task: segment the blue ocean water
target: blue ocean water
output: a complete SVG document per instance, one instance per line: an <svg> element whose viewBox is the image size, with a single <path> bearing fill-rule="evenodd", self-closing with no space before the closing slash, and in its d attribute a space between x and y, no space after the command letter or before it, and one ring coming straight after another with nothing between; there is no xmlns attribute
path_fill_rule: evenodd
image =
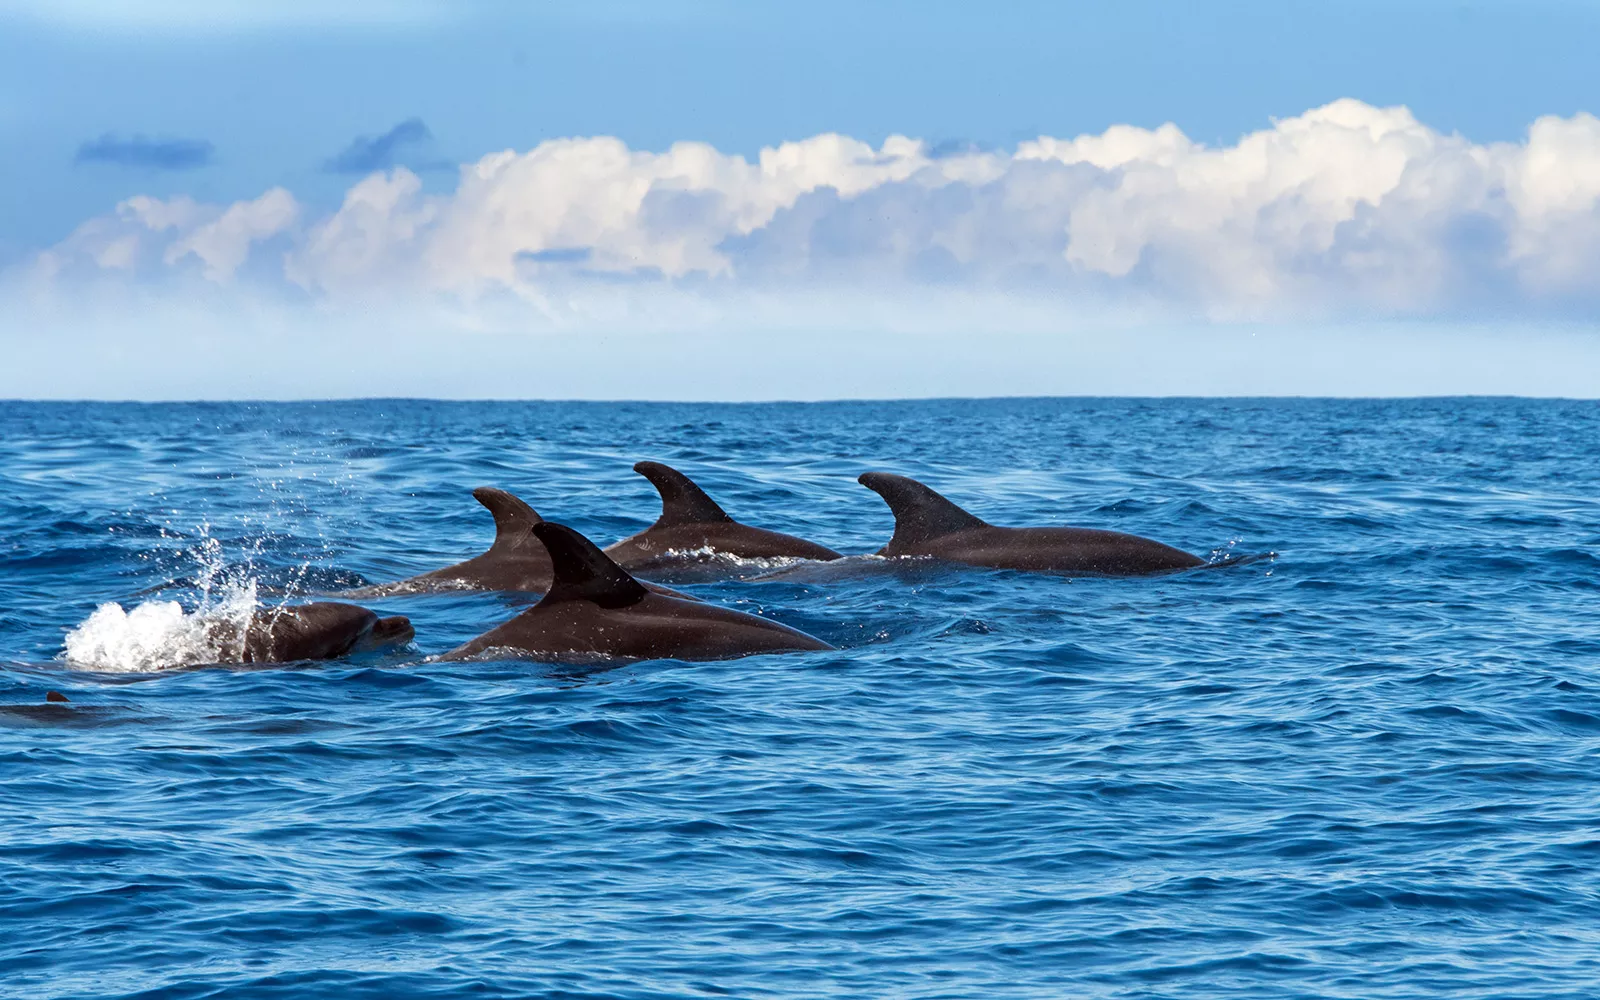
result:
<svg viewBox="0 0 1600 1000"><path fill-rule="evenodd" d="M371 402L200 405L0 404L0 704L0 759L0 995L23 997L1353 997L1593 997L1600 994L1600 404L1529 400L1037 400L779 405ZM594 671L533 664L423 662L515 613L525 598L460 593L366 602L416 622L414 646L341 663L261 669L156 669L132 656L85 670L62 652L104 603L177 613L255 584L259 598L405 577L482 551L493 529L469 489L493 483L606 543L653 521L659 503L630 464L649 457L682 467L738 518L857 553L876 549L892 529L887 507L853 478L868 468L914 474L995 523L1096 525L1148 535L1197 553L1264 558L1156 579L1079 579L924 565L685 586L699 597L764 614L833 641L841 650L703 664L652 662ZM102 651L162 639L127 620L99 625ZM72 697L71 711L34 712L49 688Z"/></svg>

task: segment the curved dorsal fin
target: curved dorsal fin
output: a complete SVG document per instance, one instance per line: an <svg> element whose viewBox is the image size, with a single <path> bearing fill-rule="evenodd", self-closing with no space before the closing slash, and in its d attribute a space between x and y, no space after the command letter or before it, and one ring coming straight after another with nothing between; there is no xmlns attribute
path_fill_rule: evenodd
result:
<svg viewBox="0 0 1600 1000"><path fill-rule="evenodd" d="M662 527L681 524L700 523L733 522L732 518L688 477L673 468L657 462L643 461L634 465L634 471L646 477L655 487L661 495L663 510L654 526Z"/></svg>
<svg viewBox="0 0 1600 1000"><path fill-rule="evenodd" d="M529 505L511 493L497 488L484 486L474 490L473 495L493 516L496 527L496 537L490 551L503 550L520 547L530 543L532 528L543 520Z"/></svg>
<svg viewBox="0 0 1600 1000"><path fill-rule="evenodd" d="M915 545L952 532L984 526L985 522L961 508L924 484L907 477L886 473L868 472L858 477L858 482L881 495L890 507L895 519L894 533L888 548Z"/></svg>
<svg viewBox="0 0 1600 1000"><path fill-rule="evenodd" d="M70 699L60 692L53 690L46 691L46 701L50 703L65 703L70 702Z"/></svg>
<svg viewBox="0 0 1600 1000"><path fill-rule="evenodd" d="M553 582L541 602L541 606L567 601L582 600L593 602L605 608L627 607L643 599L648 592L642 585L607 556L587 538L573 529L554 522L542 521L533 527L533 532L548 550L553 568Z"/></svg>

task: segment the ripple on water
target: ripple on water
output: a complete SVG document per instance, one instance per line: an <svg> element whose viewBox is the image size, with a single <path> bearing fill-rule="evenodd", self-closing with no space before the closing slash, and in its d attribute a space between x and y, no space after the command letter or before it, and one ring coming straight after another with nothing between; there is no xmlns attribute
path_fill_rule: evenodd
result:
<svg viewBox="0 0 1600 1000"><path fill-rule="evenodd" d="M1063 997L1587 997L1600 977L1600 841L1594 837L1599 709L1600 411L1590 403L1507 401L1080 400L741 405L374 402L323 404L0 404L0 982L15 996ZM748 579L687 582L696 597L765 614L833 641L841 651L708 664L549 665L426 661L527 606L498 594L429 594L374 602L418 626L414 648L309 669L172 670L212 614L428 571L484 549L494 529L467 491L493 483L606 542L653 521L659 501L630 465L646 457L681 465L739 518L855 554L837 564L735 567ZM1157 580L1073 580L871 557L892 530L887 509L853 477L870 468L918 475L998 523L1076 523L1150 535L1230 564Z"/></svg>

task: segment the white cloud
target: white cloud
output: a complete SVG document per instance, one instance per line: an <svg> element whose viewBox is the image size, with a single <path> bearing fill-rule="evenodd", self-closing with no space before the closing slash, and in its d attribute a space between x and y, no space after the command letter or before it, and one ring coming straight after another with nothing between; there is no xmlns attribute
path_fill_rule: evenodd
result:
<svg viewBox="0 0 1600 1000"><path fill-rule="evenodd" d="M283 188L274 188L253 201L235 203L215 219L193 228L181 239L168 246L162 260L169 265L178 263L191 254L203 262L205 276L212 281L223 282L229 281L248 256L253 244L270 238L289 229L295 222L300 207L292 196Z"/></svg>
<svg viewBox="0 0 1600 1000"><path fill-rule="evenodd" d="M348 191L340 211L313 227L301 249L286 262L286 278L309 289L351 290L368 285L407 287L421 275L417 236L433 221L437 199L421 198L421 181L409 171L399 167L390 174L374 174L357 183Z"/></svg>
<svg viewBox="0 0 1600 1000"><path fill-rule="evenodd" d="M1506 176L1506 196L1520 221L1509 240L1510 255L1530 285L1541 290L1562 291L1595 286L1600 268L1600 119L1585 113L1566 119L1545 116L1534 123L1518 170Z"/></svg>
<svg viewBox="0 0 1600 1000"><path fill-rule="evenodd" d="M65 241L37 256L27 268L35 282L81 279L96 269L151 277L151 273L188 266L191 256L199 261L204 278L219 284L229 282L248 258L253 246L294 228L300 206L288 191L274 187L254 200L237 202L227 207L200 203L183 195L165 200L140 195L120 203L113 215L90 220L77 228Z"/></svg>
<svg viewBox="0 0 1600 1000"><path fill-rule="evenodd" d="M40 257L37 272L58 278L75 271L147 275L158 266L200 267L212 281L229 281L263 240L288 233L288 255L263 262L289 283L323 300L375 295L438 296L468 302L497 297L532 304L544 316L585 315L590 303L647 284L672 286L685 296L795 290L893 302L928 287L1024 297L1080 311L1086 301L1210 318L1444 314L1480 308L1592 313L1600 306L1600 118L1540 118L1522 142L1481 145L1428 128L1405 110L1341 100L1213 148L1192 141L1172 124L1152 130L1123 126L1069 140L1043 137L1007 151L938 156L919 140L894 135L879 147L831 133L763 150L753 161L692 142L649 153L607 137L548 141L527 152L503 151L464 166L454 193L433 195L405 169L366 178L351 188L339 210L298 230L294 199L281 189L229 207L134 198Z"/></svg>

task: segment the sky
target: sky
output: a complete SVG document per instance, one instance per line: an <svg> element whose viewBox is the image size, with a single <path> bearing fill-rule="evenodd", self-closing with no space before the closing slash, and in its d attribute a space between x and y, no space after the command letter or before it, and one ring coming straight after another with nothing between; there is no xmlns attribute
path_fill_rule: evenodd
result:
<svg viewBox="0 0 1600 1000"><path fill-rule="evenodd" d="M1600 74L1591 69L1600 5L1575 0L1342 2L878 3L590 0L586 2L0 0L0 351L0 397L205 398L387 395L719 399L1045 394L1600 394Z"/></svg>

